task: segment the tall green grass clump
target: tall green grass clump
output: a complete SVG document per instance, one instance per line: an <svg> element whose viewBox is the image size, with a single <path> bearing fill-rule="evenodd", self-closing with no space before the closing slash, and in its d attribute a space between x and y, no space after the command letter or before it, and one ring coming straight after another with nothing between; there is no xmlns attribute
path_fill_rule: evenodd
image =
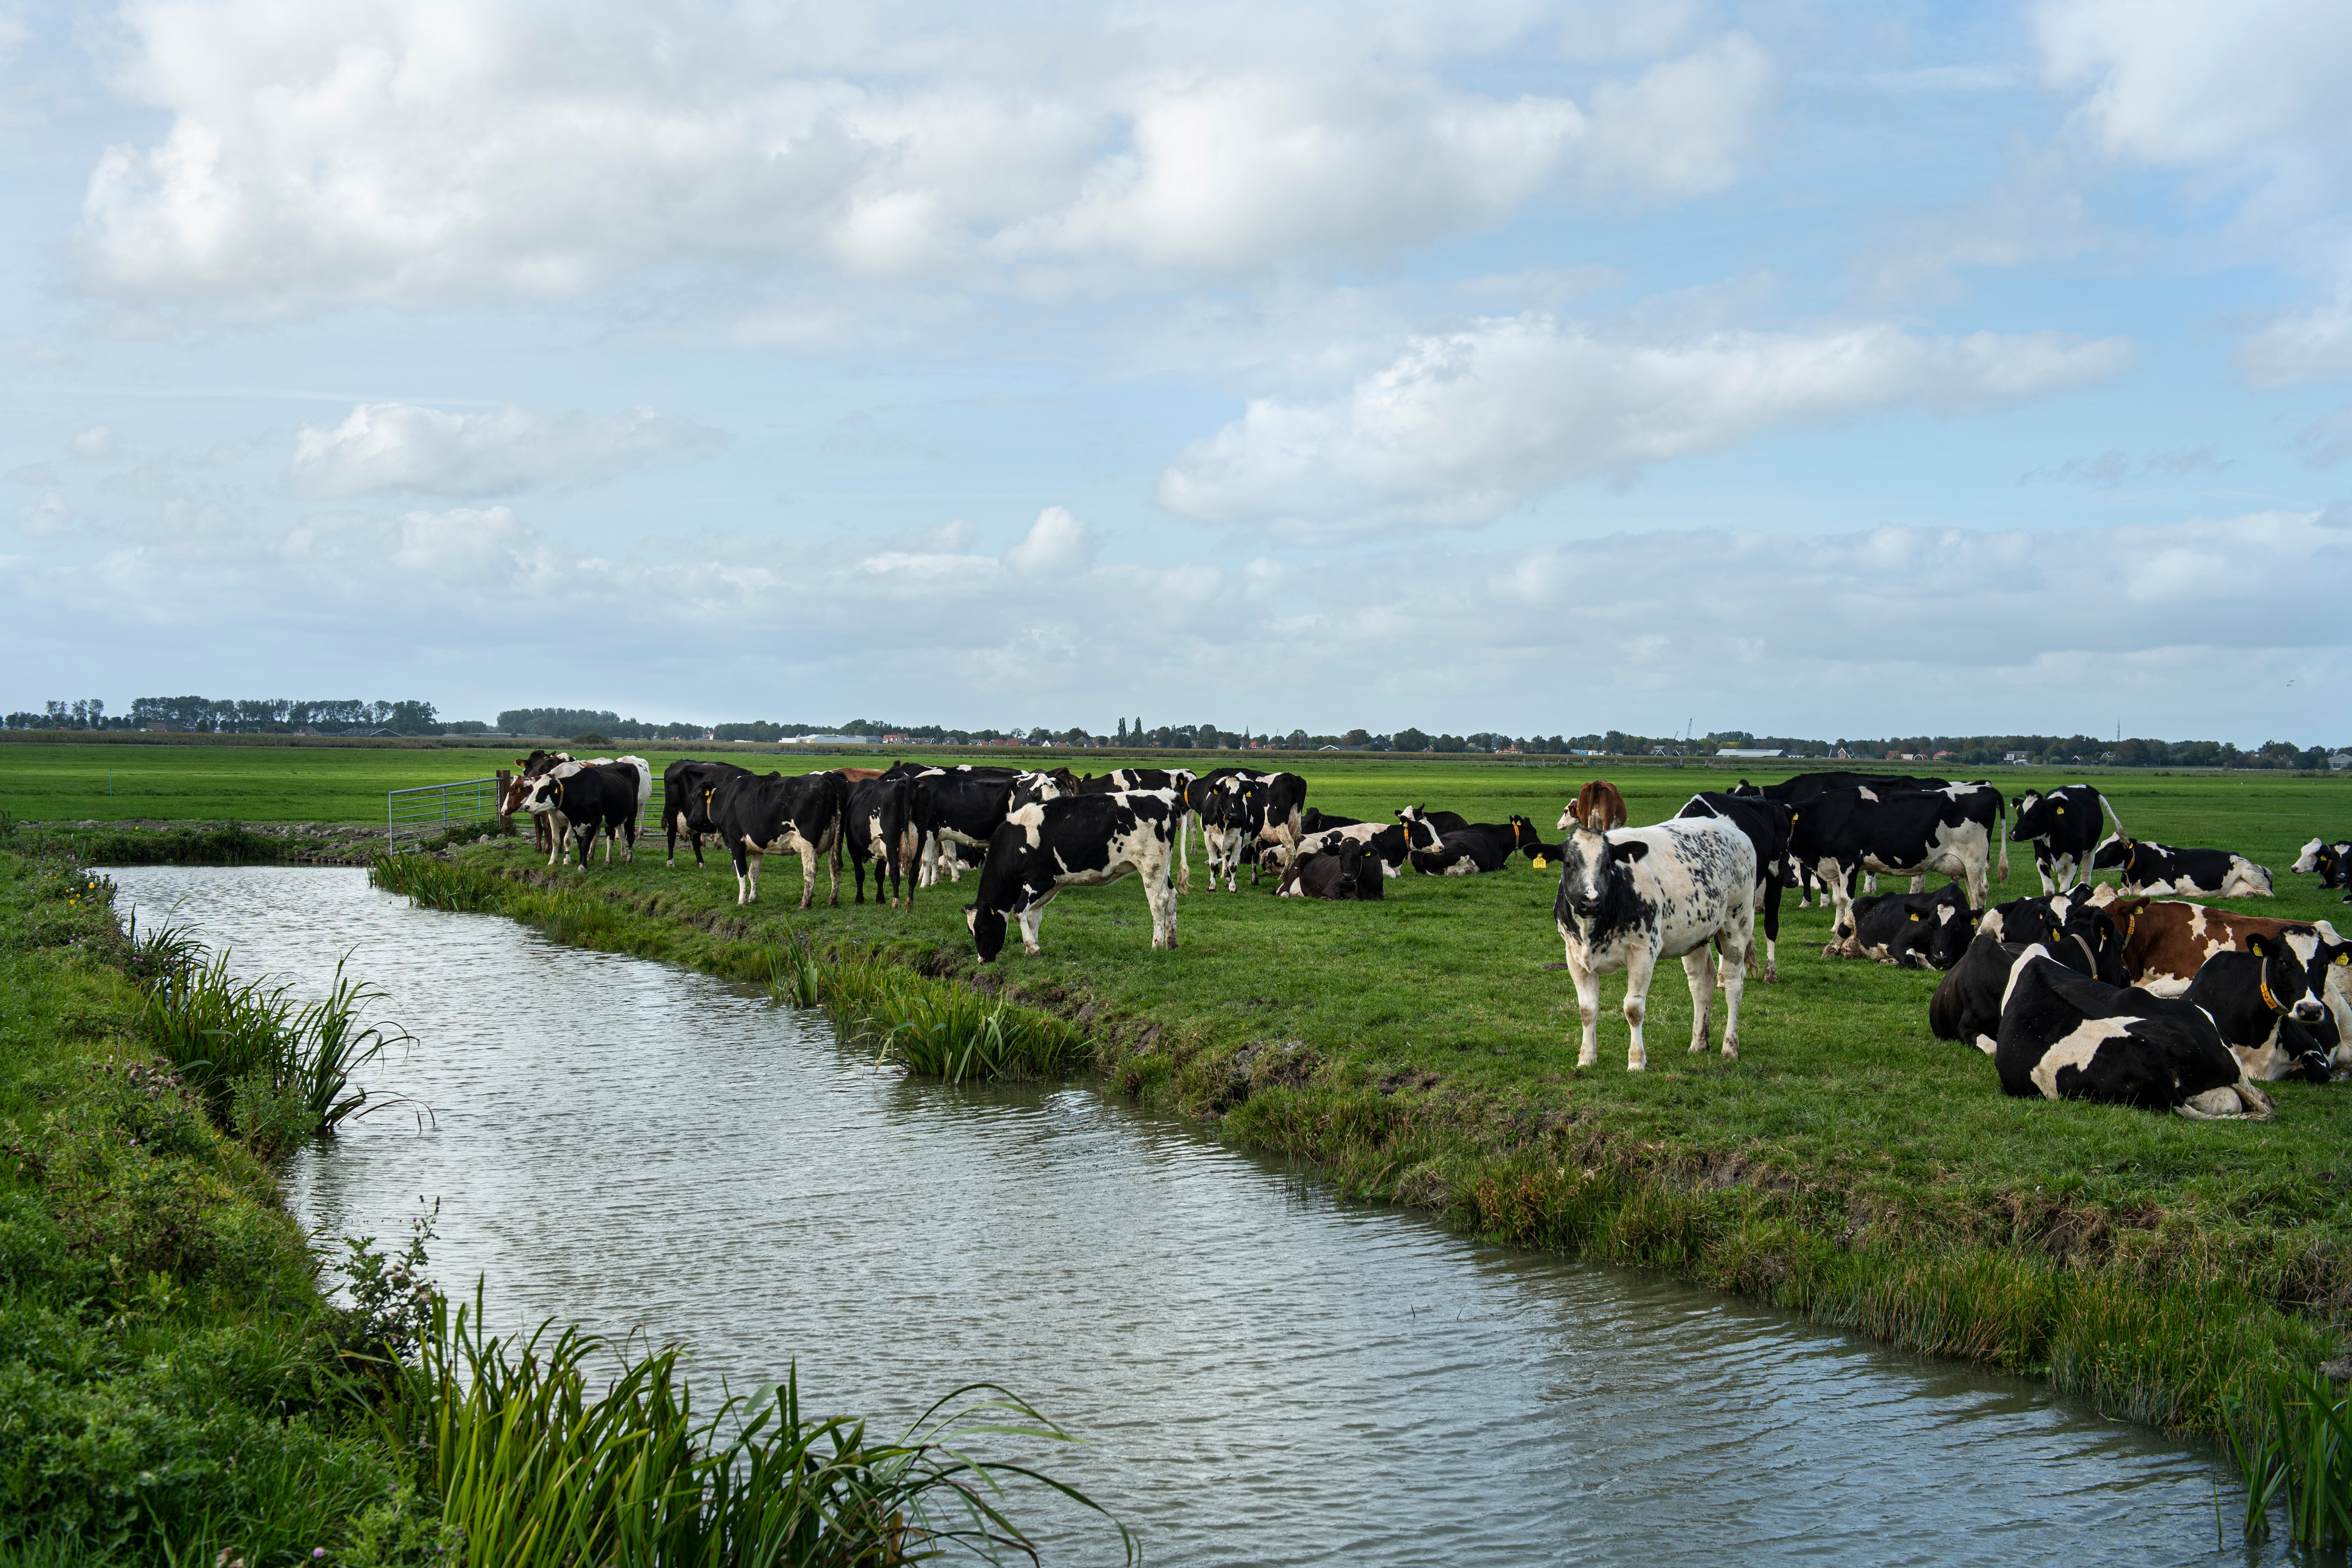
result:
<svg viewBox="0 0 2352 1568"><path fill-rule="evenodd" d="M617 1348L572 1326L551 1337L551 1322L518 1342L485 1331L478 1289L475 1304L454 1311L438 1296L415 1363L399 1370L397 1395L385 1406L386 1436L397 1451L419 1455L419 1489L441 1500L443 1527L464 1542L465 1561L520 1568L579 1564L707 1565L710 1568L856 1568L924 1561L957 1548L989 1563L1036 1552L1003 1510L1007 1482L1031 1481L1098 1513L1100 1507L1074 1488L1023 1466L973 1458L968 1447L983 1436L1067 1443L1071 1436L1024 1402L991 1384L969 1384L933 1405L895 1442L871 1439L863 1419L804 1415L794 1372L783 1384L698 1415L678 1366L680 1347L620 1347L616 1370L601 1369ZM1131 1562L1134 1541L1118 1529Z"/></svg>
<svg viewBox="0 0 2352 1568"><path fill-rule="evenodd" d="M2259 1542L2271 1537L2273 1509L2284 1510L2292 1542L2305 1549L2334 1549L2352 1545L2352 1398L2321 1373L2305 1371L2276 1375L2269 1383L2258 1405L2232 1405L2229 1444L2247 1489L2244 1526L2247 1541Z"/></svg>
<svg viewBox="0 0 2352 1568"><path fill-rule="evenodd" d="M346 975L340 962L329 997L305 1005L293 999L289 985L231 978L226 949L200 963L192 938L168 928L149 939L165 951L147 988L140 1021L148 1039L200 1097L216 1125L237 1133L266 1156L281 1155L313 1136L331 1136L338 1125L368 1106L368 1091L352 1087L352 1076L407 1036L364 1022L363 1013L383 993Z"/></svg>
<svg viewBox="0 0 2352 1568"><path fill-rule="evenodd" d="M1025 1080L1070 1073L1084 1062L1087 1046L1080 1033L1050 1016L982 995L955 983L931 978L895 963L872 948L849 958L826 963L798 931L788 931L782 941L771 946L769 961L772 996L783 1005L825 1007L843 1039L878 1044L880 1058L916 1074L949 1080Z"/></svg>
<svg viewBox="0 0 2352 1568"><path fill-rule="evenodd" d="M502 892L497 884L472 873L471 869L422 852L396 856L378 854L369 863L369 880L373 886L407 896L420 907L459 912L499 912Z"/></svg>

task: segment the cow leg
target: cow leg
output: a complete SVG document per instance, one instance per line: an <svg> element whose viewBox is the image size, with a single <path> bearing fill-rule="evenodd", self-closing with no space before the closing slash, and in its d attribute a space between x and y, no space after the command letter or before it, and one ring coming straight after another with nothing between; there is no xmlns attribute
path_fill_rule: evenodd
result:
<svg viewBox="0 0 2352 1568"><path fill-rule="evenodd" d="M1748 961L1752 958L1754 936L1751 923L1743 918L1725 933L1727 963L1727 978L1725 986L1726 1016L1721 1047L1723 1058L1735 1060L1738 1056L1738 1015L1744 991Z"/></svg>
<svg viewBox="0 0 2352 1568"><path fill-rule="evenodd" d="M731 853L732 865L738 879L738 906L752 900L756 896L756 882L748 866L749 857L743 848L732 848Z"/></svg>
<svg viewBox="0 0 2352 1568"><path fill-rule="evenodd" d="M788 848L796 843L802 862L803 876L803 898L798 909L805 911L813 906L817 857L816 849L805 841L796 838L787 844Z"/></svg>
<svg viewBox="0 0 2352 1568"><path fill-rule="evenodd" d="M1179 866L1177 886L1181 892L1190 892L1189 848L1191 813L1183 809L1180 801L1178 809Z"/></svg>
<svg viewBox="0 0 2352 1568"><path fill-rule="evenodd" d="M634 864L634 848L638 833L636 817L633 815L625 826L625 858L627 863Z"/></svg>
<svg viewBox="0 0 2352 1568"><path fill-rule="evenodd" d="M1915 895L1924 892L1927 878L1923 875L1915 875L1911 879L1909 892Z"/></svg>
<svg viewBox="0 0 2352 1568"><path fill-rule="evenodd" d="M1144 889L1150 911L1153 928L1152 945L1155 950L1173 950L1176 946L1176 892L1169 881L1164 865L1157 876L1146 879Z"/></svg>
<svg viewBox="0 0 2352 1568"><path fill-rule="evenodd" d="M1717 971L1714 940L1701 943L1681 958L1692 1000L1694 1015L1692 1043L1688 1048L1691 1054L1704 1053L1708 1047L1711 1008L1717 984L1727 984L1729 975L1738 968L1727 951L1719 977Z"/></svg>
<svg viewBox="0 0 2352 1568"><path fill-rule="evenodd" d="M1629 949L1626 964L1627 990L1622 1010L1631 1032L1627 1066L1629 1071L1642 1071L1646 1069L1646 1054L1643 1034L1647 994L1654 977L1656 954L1647 947L1636 946Z"/></svg>
<svg viewBox="0 0 2352 1568"><path fill-rule="evenodd" d="M1580 1029L1578 1066L1583 1068L1597 1066L1597 1018L1599 1007L1598 974L1588 961L1580 961L1575 947L1570 946L1567 951L1568 965L1577 991Z"/></svg>
<svg viewBox="0 0 2352 1568"><path fill-rule="evenodd" d="M1045 905L1050 899L1050 894L1024 909L1018 917L1019 929L1025 954L1033 957L1041 956L1042 951L1039 942L1039 931Z"/></svg>
<svg viewBox="0 0 2352 1568"><path fill-rule="evenodd" d="M1821 864L1820 870L1825 896L1832 903L1833 930L1843 929L1850 933L1843 941L1834 940L1824 948L1824 956L1848 955L1848 944L1855 944L1852 951L1858 952L1857 938L1853 935L1853 898L1845 868L1825 858Z"/></svg>
<svg viewBox="0 0 2352 1568"><path fill-rule="evenodd" d="M1767 882L1763 910L1763 923L1766 958L1763 977L1766 984L1777 984L1777 941L1780 900L1783 889L1781 879L1776 875ZM1753 936L1750 932L1750 958L1753 958Z"/></svg>
<svg viewBox="0 0 2352 1568"><path fill-rule="evenodd" d="M1863 892L1866 895L1874 895L1877 894L1876 872L1866 873Z"/></svg>
<svg viewBox="0 0 2352 1568"><path fill-rule="evenodd" d="M831 852L829 865L829 907L839 908L838 887L842 867L842 851L841 837L837 830L830 845Z"/></svg>

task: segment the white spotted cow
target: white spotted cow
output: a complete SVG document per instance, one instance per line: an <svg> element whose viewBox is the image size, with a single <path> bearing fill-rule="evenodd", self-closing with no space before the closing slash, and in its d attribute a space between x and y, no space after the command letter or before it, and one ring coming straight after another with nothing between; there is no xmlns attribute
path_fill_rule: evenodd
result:
<svg viewBox="0 0 2352 1568"><path fill-rule="evenodd" d="M1753 938L1753 899L1759 875L1754 845L1738 826L1723 818L1679 818L1652 826L1598 833L1578 824L1561 847L1561 871L1554 914L1577 992L1581 1027L1578 1066L1596 1065L1600 974L1623 970L1627 976L1623 1011L1631 1030L1628 1071L1646 1067L1643 1030L1647 995L1659 958L1682 959L1695 1010L1691 1052L1706 1051L1716 983L1715 951L1721 946L1727 1010L1721 1049L1725 1058L1737 1058L1738 1013Z"/></svg>
<svg viewBox="0 0 2352 1568"><path fill-rule="evenodd" d="M2272 871L2242 856L2221 849L2168 847L2116 834L2101 842L2093 855L2093 868L2118 870L2118 889L2126 895L2163 894L2227 898L2273 896Z"/></svg>
<svg viewBox="0 0 2352 1568"><path fill-rule="evenodd" d="M1103 885L1136 873L1141 879L1151 917L1153 949L1176 947L1176 893L1171 876L1181 805L1172 791L1074 795L1030 804L1010 812L991 837L975 902L963 908L982 963L993 962L1003 947L1009 922L1017 921L1024 952L1039 954L1038 931L1045 908L1064 887Z"/></svg>

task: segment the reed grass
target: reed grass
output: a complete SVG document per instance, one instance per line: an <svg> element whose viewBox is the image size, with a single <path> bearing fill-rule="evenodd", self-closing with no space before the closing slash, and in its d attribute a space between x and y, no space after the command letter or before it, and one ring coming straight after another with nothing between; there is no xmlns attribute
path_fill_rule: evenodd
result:
<svg viewBox="0 0 2352 1568"><path fill-rule="evenodd" d="M383 994L347 975L340 961L329 996L307 1005L295 1000L288 984L231 978L226 948L199 963L200 948L183 931L164 944L162 963L145 992L140 1024L148 1039L202 1099L215 1125L235 1131L239 1093L287 1097L300 1111L300 1126L315 1136L325 1136L369 1106L369 1091L352 1087L352 1076L408 1036L364 1022L363 1012Z"/></svg>
<svg viewBox="0 0 2352 1568"><path fill-rule="evenodd" d="M405 895L421 907L457 912L495 911L499 906L497 888L453 863L422 852L394 856L378 853L369 862L369 878L372 885Z"/></svg>
<svg viewBox="0 0 2352 1568"><path fill-rule="evenodd" d="M782 937L769 946L770 994L782 1005L825 1007L842 1040L877 1045L879 1061L955 1084L970 1080L1028 1080L1073 1073L1088 1064L1088 1047L1081 1032L1048 1015L983 995L961 984L925 975L906 967L879 948L867 947L842 959L824 960L799 929L788 927Z"/></svg>
<svg viewBox="0 0 2352 1568"><path fill-rule="evenodd" d="M455 1310L436 1296L430 1327L384 1415L386 1438L396 1451L418 1454L421 1489L441 1500L444 1528L463 1542L465 1561L520 1568L583 1563L691 1568L856 1568L920 1562L956 1550L986 1562L1036 1558L1035 1547L1003 1511L1010 1483L1032 1483L1100 1514L1104 1510L1077 1489L1024 1465L974 1457L973 1445L989 1437L1068 1444L1071 1436L1025 1402L991 1384L968 1384L931 1405L896 1441L873 1440L862 1418L805 1415L794 1371L782 1384L698 1415L677 1346L619 1345L550 1321L520 1340L488 1334L477 1301ZM1118 1526L1129 1561L1134 1558L1133 1536ZM597 1367L617 1354L608 1382Z"/></svg>
<svg viewBox="0 0 2352 1568"><path fill-rule="evenodd" d="M2272 1376L2257 1402L2231 1401L2228 1442L2246 1488L2243 1528L2248 1542L2263 1542L2272 1536L2273 1510L2284 1512L2292 1542L2302 1548L2324 1550L2352 1546L2352 1397L2323 1373L2296 1370Z"/></svg>

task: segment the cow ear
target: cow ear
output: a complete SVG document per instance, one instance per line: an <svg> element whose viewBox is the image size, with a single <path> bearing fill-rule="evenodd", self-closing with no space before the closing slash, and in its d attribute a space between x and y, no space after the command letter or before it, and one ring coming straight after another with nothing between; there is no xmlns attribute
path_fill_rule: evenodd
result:
<svg viewBox="0 0 2352 1568"><path fill-rule="evenodd" d="M1644 842L1638 839L1611 844L1611 847L1618 855L1630 861L1638 861L1645 856L1650 847Z"/></svg>
<svg viewBox="0 0 2352 1568"><path fill-rule="evenodd" d="M2261 934L2257 933L2249 935L2246 939L2246 951L2251 954L2257 956L2268 956L2269 949Z"/></svg>
<svg viewBox="0 0 2352 1568"><path fill-rule="evenodd" d="M2061 805L2054 807L2054 811L2056 815L2063 815L2065 811L2064 805Z"/></svg>
<svg viewBox="0 0 2352 1568"><path fill-rule="evenodd" d="M2338 952L2333 962L2337 966L2352 965L2352 952Z"/></svg>

